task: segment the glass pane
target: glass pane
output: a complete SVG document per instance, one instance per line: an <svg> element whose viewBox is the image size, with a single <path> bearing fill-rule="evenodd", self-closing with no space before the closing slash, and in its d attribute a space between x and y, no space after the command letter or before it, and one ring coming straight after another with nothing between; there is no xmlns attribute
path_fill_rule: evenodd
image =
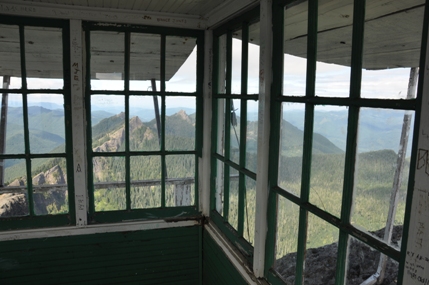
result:
<svg viewBox="0 0 429 285"><path fill-rule="evenodd" d="M161 35L135 33L131 33L130 58L130 89L135 90L150 91L148 90L160 91L160 87L159 83L161 78L160 75L161 53ZM153 83L157 84L157 88L153 88Z"/></svg>
<svg viewBox="0 0 429 285"><path fill-rule="evenodd" d="M64 103L64 95L32 94L27 95L28 101L28 119L30 139L30 151L33 153L65 153L65 136Z"/></svg>
<svg viewBox="0 0 429 285"><path fill-rule="evenodd" d="M91 31L91 46L90 50L91 54L91 90L124 90L124 65L125 51L124 53L125 40L124 33L100 31Z"/></svg>
<svg viewBox="0 0 429 285"><path fill-rule="evenodd" d="M241 127L240 123L241 107L241 100L233 99L235 100L231 100L231 115L230 120L231 124L230 131L230 160L238 164L239 164L240 154L240 133Z"/></svg>
<svg viewBox="0 0 429 285"><path fill-rule="evenodd" d="M305 258L304 281L305 284L328 284L333 285L335 284L336 264L337 260L338 242L339 233L338 229L325 221L308 212L307 238ZM319 274L315 274L316 271Z"/></svg>
<svg viewBox="0 0 429 285"><path fill-rule="evenodd" d="M256 173L257 169L257 150L258 128L258 101L252 101L247 101L247 120L246 151L246 158L245 167L250 170Z"/></svg>
<svg viewBox="0 0 429 285"><path fill-rule="evenodd" d="M32 27L25 27L25 54L27 78L27 87L30 89L62 89L64 84L63 77L64 77L63 68L62 30L58 28Z"/></svg>
<svg viewBox="0 0 429 285"><path fill-rule="evenodd" d="M0 25L0 62L2 63L0 67L0 83L5 89L10 88L21 88L21 74L20 49L19 28L18 26L6 25ZM9 82L11 86L5 86L4 82ZM10 79L6 78L7 75Z"/></svg>
<svg viewBox="0 0 429 285"><path fill-rule="evenodd" d="M241 84L242 74L241 70L242 58L242 32L243 31L240 30L233 32L232 47L232 68L231 75L232 73L231 92L233 94L241 94Z"/></svg>
<svg viewBox="0 0 429 285"><path fill-rule="evenodd" d="M0 218L4 217L25 216L29 215L29 208L27 196L27 189L26 166L24 159L6 159L1 161L1 165L4 165L4 175L3 173L3 169L0 168L4 176L0 190L0 204L2 205L0 208Z"/></svg>
<svg viewBox="0 0 429 285"><path fill-rule="evenodd" d="M254 245L255 221L256 197L256 181L248 177L245 177L245 184L246 189L245 194L245 199L244 203L245 207L244 212L244 229L243 236L250 244Z"/></svg>
<svg viewBox="0 0 429 285"><path fill-rule="evenodd" d="M302 1L301 3L291 6L292 7L286 6L284 14L284 67L283 90L283 94L289 96L305 96L306 83L307 45L307 25L308 17L307 13L308 5L308 1Z"/></svg>
<svg viewBox="0 0 429 285"><path fill-rule="evenodd" d="M238 171L231 167L229 167L230 174L229 189L229 203L228 220L229 224L237 230L238 228L238 207L239 201L238 203L239 195L239 176Z"/></svg>
<svg viewBox="0 0 429 285"><path fill-rule="evenodd" d="M186 206L195 205L195 155L169 155L165 157L166 167L166 206Z"/></svg>
<svg viewBox="0 0 429 285"><path fill-rule="evenodd" d="M374 273L375 275L380 264L380 256L382 256L382 263L385 264L385 269L379 272L381 273L377 283L380 284L397 284L398 273L399 265L396 261L381 254L377 250L352 237L349 237L348 257L346 279L345 285L359 285L371 278ZM401 237L395 236L396 241L399 241Z"/></svg>
<svg viewBox="0 0 429 285"><path fill-rule="evenodd" d="M218 93L223 94L227 93L226 92L226 46L227 38L226 33L218 38L219 42L219 47L218 45L219 51L218 72L218 86L217 84Z"/></svg>
<svg viewBox="0 0 429 285"><path fill-rule="evenodd" d="M3 94L2 99L2 103L0 111L1 116L0 123L0 133L5 133L4 140L0 144L3 143L3 147L0 148L0 152L6 154L23 154L25 151L24 138L23 115L22 99L22 95L18 94ZM3 102L5 103L3 106Z"/></svg>
<svg viewBox="0 0 429 285"><path fill-rule="evenodd" d="M216 159L216 179L215 177L216 185L215 199L216 201L216 209L219 214L223 216L223 212L224 194L224 163L219 160Z"/></svg>
<svg viewBox="0 0 429 285"><path fill-rule="evenodd" d="M41 159L32 159L32 176L33 191L34 211L36 215L59 214L64 213L68 213L69 210L68 205L68 195L66 158L43 158Z"/></svg>
<svg viewBox="0 0 429 285"><path fill-rule="evenodd" d="M354 206L351 218L352 223L369 231L375 231L387 227L389 232L391 227L403 224L407 191L410 157L412 141L413 118L414 113L398 110L362 108L360 114L357 148L358 154L356 168ZM394 199L397 203L391 203ZM396 210L396 216L392 216Z"/></svg>
<svg viewBox="0 0 429 285"><path fill-rule="evenodd" d="M327 5L323 3L319 4L318 19L317 52L316 75L316 96L325 97L348 97L350 88L350 70L351 60L352 38L353 10L353 0L346 0L333 4ZM341 20L333 21L334 18Z"/></svg>
<svg viewBox="0 0 429 285"><path fill-rule="evenodd" d="M296 264L298 241L299 217L299 207L285 198L278 195L277 222L276 245L276 251L274 268L281 278L288 282L288 284L293 284L296 273Z"/></svg>
<svg viewBox="0 0 429 285"><path fill-rule="evenodd" d="M424 12L424 8L409 1L395 1L395 5L387 5L380 9L375 8L374 0L366 3L366 14L365 18L363 56L362 86L361 97L368 98L407 99L414 97L407 93L410 69L409 67L419 67L421 40ZM392 30L392 26L398 23L408 23L399 27ZM397 11L406 11L406 13L397 13ZM389 18L384 16L389 14Z"/></svg>
<svg viewBox="0 0 429 285"><path fill-rule="evenodd" d="M311 168L310 193L310 202L323 210L328 212L338 217L340 216L343 187L344 168L345 160L345 146L341 148L334 144L333 139L340 141L345 142L347 137L347 108L343 107L321 106L316 106L314 116L313 146ZM342 128L337 127L342 126Z"/></svg>
<svg viewBox="0 0 429 285"><path fill-rule="evenodd" d="M157 127L161 122L160 115L161 117L160 105L161 101L160 97L154 96L130 96L129 99L130 125L129 123L130 133L130 151L155 151L160 150L161 139L160 141L161 133L161 127Z"/></svg>
<svg viewBox="0 0 429 285"><path fill-rule="evenodd" d="M93 157L93 172L94 194L95 211L103 211L122 210L126 209L125 171L125 157Z"/></svg>
<svg viewBox="0 0 429 285"><path fill-rule="evenodd" d="M196 109L196 101L195 97L177 97L166 97L166 108L165 131L165 144L166 150L195 150L195 139Z"/></svg>
<svg viewBox="0 0 429 285"><path fill-rule="evenodd" d="M278 182L279 186L291 193L300 196L302 170L303 148L303 133L304 117L305 113L304 108L304 104L286 103L282 103L282 117L280 135L279 166L279 173Z"/></svg>
<svg viewBox="0 0 429 285"><path fill-rule="evenodd" d="M116 152L125 150L124 141L125 143L125 115L124 96L116 95L91 95L91 116L100 121L96 124L93 124L92 131L92 148L94 152Z"/></svg>
<svg viewBox="0 0 429 285"><path fill-rule="evenodd" d="M166 36L166 72L165 76L166 84L166 91L185 92L196 92L197 57L196 38L170 36Z"/></svg>
<svg viewBox="0 0 429 285"><path fill-rule="evenodd" d="M131 184L131 208L150 208L161 207L161 160L160 156L134 156L130 158L130 168L131 172L130 176Z"/></svg>
<svg viewBox="0 0 429 285"><path fill-rule="evenodd" d="M248 54L249 52L248 61L248 69L247 94L259 94L259 71L260 49L259 47L260 43L260 26L259 22L256 23L249 26L249 35Z"/></svg>
<svg viewBox="0 0 429 285"><path fill-rule="evenodd" d="M217 102L217 139L216 144L217 142L217 147L216 152L224 157L225 153L225 99L218 99Z"/></svg>

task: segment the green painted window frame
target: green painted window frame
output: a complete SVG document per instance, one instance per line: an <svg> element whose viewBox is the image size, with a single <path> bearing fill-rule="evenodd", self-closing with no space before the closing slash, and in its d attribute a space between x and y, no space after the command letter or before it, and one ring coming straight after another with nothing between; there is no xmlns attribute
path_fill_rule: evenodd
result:
<svg viewBox="0 0 429 285"><path fill-rule="evenodd" d="M83 22L83 28L85 35L86 59L86 70L85 101L87 122L87 145L92 146L91 113L91 95L125 95L125 151L119 152L94 152L91 148L87 148L88 183L89 193L89 212L88 223L94 223L117 222L136 219L141 220L150 220L176 217L182 219L199 216L198 165L199 159L202 155L202 137L203 99L202 92L203 88L204 40L204 32L195 30L121 24L109 24L90 22ZM165 149L165 128L161 127L161 146L160 151L131 151L129 145L129 99L130 95L155 96L161 97L161 125L165 127L166 98L174 96L187 96L196 98L195 150L186 151L173 151ZM90 31L112 31L124 33L124 62L125 66L124 77L124 90L119 91L111 90L92 90L90 85L91 79L91 67L90 62L91 50ZM130 66L130 33L137 33L156 34L161 36L161 76L160 80L161 90L155 92L130 90L130 78L129 74ZM104 211L95 211L93 172L93 158L99 156L125 157L126 210ZM197 43L197 63L196 92L168 92L165 87L166 41L166 36L179 36L195 38ZM130 157L155 155L161 157L161 207L145 209L131 209L130 178ZM165 160L168 155L195 155L195 161L195 204L190 206L166 207L165 202L165 177L166 167Z"/></svg>
<svg viewBox="0 0 429 285"><path fill-rule="evenodd" d="M33 191L32 179L27 179L27 190L29 210L29 216L9 217L0 219L0 230L48 227L60 226L75 225L75 211L74 188L72 149L71 112L70 53L70 33L68 20L62 20L9 16L2 15L0 18L0 24L19 26L20 45L21 89L0 89L0 93L18 94L22 94L23 104L24 136L25 154L0 154L0 159L25 159L26 163L26 177L32 177L31 160L39 158L65 158L67 166L68 202L69 212L65 214L47 215L38 216L34 214ZM63 76L64 84L62 89L28 89L27 84L25 46L25 39L24 30L25 26L40 27L58 28L62 29L62 54ZM35 154L30 152L30 137L28 125L28 111L27 94L61 94L64 96L65 136L65 152L52 154L46 153Z"/></svg>
<svg viewBox="0 0 429 285"><path fill-rule="evenodd" d="M336 284L344 284L346 271L348 237L353 237L391 258L399 263L398 284L402 284L407 242L407 234L403 235L401 251L387 245L373 236L351 225L350 217L353 200L353 190L356 154L356 132L358 125L360 107L366 107L415 111L413 142L410 165L415 165L422 93L422 83L424 79L424 68L420 68L419 77L419 82L416 99L399 100L389 99L361 99L360 94L362 71L364 26L365 22L365 9L366 1L354 0L353 29L353 38L352 42L350 96L346 98L316 97L315 92L317 39L318 0L308 0L308 23L306 95L302 97L286 96L282 94L283 70L283 47L284 11L286 6L301 1L285 0L273 0L273 59L272 63L274 75L272 89L270 147L270 169L269 173L270 189L268 205L268 230L265 257L265 275L271 284L284 284L273 268L275 263L277 206L278 197L286 199L299 207L299 226L295 284L302 284L304 268L306 231L309 212L337 228L339 232L337 263ZM347 106L349 110L342 204L340 218L330 214L309 202L310 180L310 174L312 155L314 108L319 105ZM281 188L277 183L278 179L281 115L281 106L282 102L299 103L305 104L304 144L301 189L301 195L298 197ZM428 3L426 3L420 55L420 67L424 66L427 41L428 9ZM409 178L403 232L408 233L411 206L411 200L414 181ZM410 167L409 177L414 177L415 168Z"/></svg>
<svg viewBox="0 0 429 285"><path fill-rule="evenodd" d="M259 21L259 6L218 28L213 31L213 92L212 125L211 171L210 202L210 218L214 223L227 237L232 243L241 245L238 248L250 264L253 263L253 247L249 241L245 239L244 235L246 199L246 178L250 178L256 182L256 173L246 168L246 141L247 119L247 101L256 101L260 98L258 94L250 94L247 92L248 84L248 59L249 27ZM241 94L233 94L231 90L232 80L232 45L233 31L241 29L242 33L242 43L241 66L240 70L241 78ZM240 126L239 163L230 160L231 128L231 124L232 100L240 100ZM237 211L238 213L237 230L228 222L229 207L230 169L233 169L238 172L238 204ZM225 90L219 90L219 85L222 79L218 75L221 67L219 66L220 58L219 38L226 35L225 82ZM217 199L216 194L217 164L220 163L224 169L223 177L221 178L223 185L223 213L219 213L216 208ZM225 110L223 119L224 123L224 155L217 153L218 143L218 123L219 115L218 110L224 107L219 104L220 100L224 101Z"/></svg>

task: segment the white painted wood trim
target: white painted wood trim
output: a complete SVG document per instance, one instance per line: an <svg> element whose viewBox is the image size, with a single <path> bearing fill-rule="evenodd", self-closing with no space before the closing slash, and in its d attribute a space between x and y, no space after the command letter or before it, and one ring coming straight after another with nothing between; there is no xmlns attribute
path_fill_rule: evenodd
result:
<svg viewBox="0 0 429 285"><path fill-rule="evenodd" d="M200 191L200 209L205 216L209 216L210 210L210 192L211 158L211 142L212 98L212 66L213 52L212 48L213 42L213 30L205 30L205 39L204 62L205 66L203 94L203 135L202 158L200 158L201 174L201 182L199 187Z"/></svg>
<svg viewBox="0 0 429 285"><path fill-rule="evenodd" d="M206 29L206 20L198 16L170 14L171 13L161 13L141 11L136 11L120 9L114 9L86 7L80 7L69 5L29 2L18 0L4 0L0 2L0 14L50 18L83 20L116 23L135 24L181 28L198 29Z"/></svg>
<svg viewBox="0 0 429 285"><path fill-rule="evenodd" d="M121 223L92 225L79 228L71 226L72 227L65 227L41 229L24 230L0 232L0 241L17 240L21 240L37 238L46 238L68 236L72 236L92 234L106 233L130 231L135 231L150 230L171 228L186 227L199 225L199 221L193 221L167 222L163 220L156 220L152 221L128 222Z"/></svg>
<svg viewBox="0 0 429 285"><path fill-rule="evenodd" d="M85 132L86 128L85 123L85 113L84 98L83 59L82 20L70 20L70 43L71 97L72 130L73 150L73 161L74 169L72 169L74 177L75 211L76 209L76 225L80 227L87 224L88 197L86 155L85 151L86 147Z"/></svg>
<svg viewBox="0 0 429 285"><path fill-rule="evenodd" d="M420 125L418 143L416 169L414 180L415 182L414 186L408 235L408 240L406 248L406 257L404 267L404 274L402 284L409 285L414 285L429 284L429 214L429 45L427 45L425 50L426 54L426 60L424 70L423 94L421 109Z"/></svg>
<svg viewBox="0 0 429 285"><path fill-rule="evenodd" d="M210 28L214 28L232 19L233 17L238 15L245 11L255 7L259 4L260 0L243 0L241 1L225 1L223 5L219 5L218 8L213 10L209 13L204 16L207 20L206 25Z"/></svg>
<svg viewBox="0 0 429 285"><path fill-rule="evenodd" d="M260 7L260 35L261 39L260 50L260 64L258 120L257 163L258 167L257 171L256 192L255 230L255 237L253 266L255 275L259 278L264 276L265 256L265 245L267 233L267 208L269 189L268 171L269 165L269 147L270 125L270 105L272 78L272 42L273 38L272 29L272 0L261 0Z"/></svg>
<svg viewBox="0 0 429 285"><path fill-rule="evenodd" d="M204 230L210 234L210 235L219 246L240 274L245 280L249 284L254 285L269 284L263 280L258 280L253 274L250 268L246 267L246 262L239 252L237 251L236 247L232 245L228 239L224 237L218 228L210 222L204 226Z"/></svg>

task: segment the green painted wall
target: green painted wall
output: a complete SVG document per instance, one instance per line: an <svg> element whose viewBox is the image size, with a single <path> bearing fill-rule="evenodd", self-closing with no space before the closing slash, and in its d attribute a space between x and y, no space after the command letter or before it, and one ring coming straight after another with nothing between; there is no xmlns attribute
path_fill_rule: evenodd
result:
<svg viewBox="0 0 429 285"><path fill-rule="evenodd" d="M122 232L39 239L0 242L0 284L81 284L166 284L185 285L200 284L201 226L188 227L130 232Z"/></svg>
<svg viewBox="0 0 429 285"><path fill-rule="evenodd" d="M208 232L204 231L203 234L203 285L210 285L229 284L234 285L247 284L243 278L226 256L223 251L211 237Z"/></svg>

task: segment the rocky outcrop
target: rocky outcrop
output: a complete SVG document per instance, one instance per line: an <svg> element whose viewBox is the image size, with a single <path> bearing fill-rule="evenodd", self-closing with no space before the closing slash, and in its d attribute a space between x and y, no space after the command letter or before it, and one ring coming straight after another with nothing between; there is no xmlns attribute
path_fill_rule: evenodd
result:
<svg viewBox="0 0 429 285"><path fill-rule="evenodd" d="M23 216L28 215L28 205L27 200L24 194L9 193L5 193L5 194L0 195L0 217Z"/></svg>

